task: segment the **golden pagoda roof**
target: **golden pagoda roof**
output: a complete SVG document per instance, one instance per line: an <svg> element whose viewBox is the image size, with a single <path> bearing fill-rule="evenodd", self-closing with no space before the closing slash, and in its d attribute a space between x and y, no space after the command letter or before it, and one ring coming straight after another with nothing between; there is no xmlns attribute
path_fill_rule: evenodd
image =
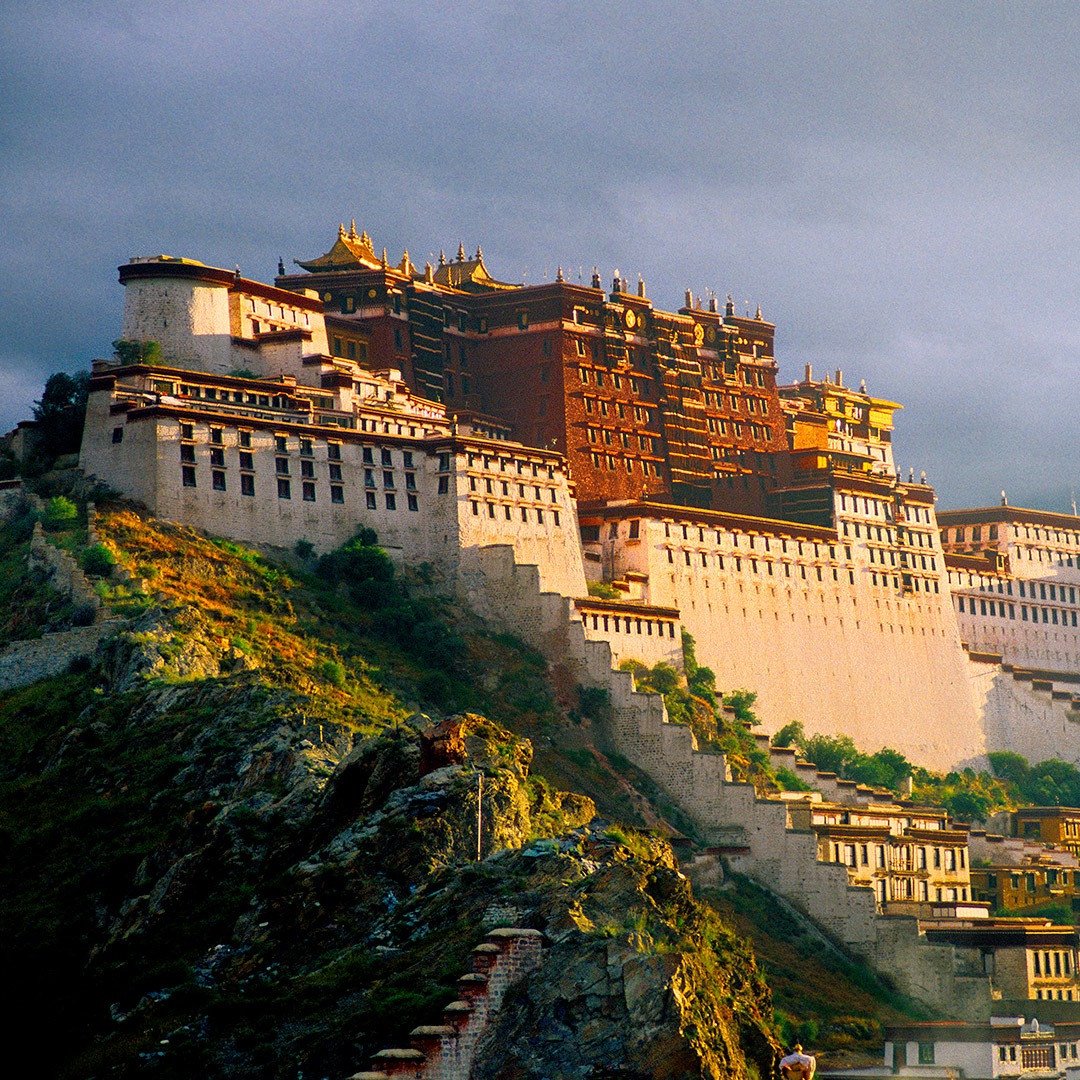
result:
<svg viewBox="0 0 1080 1080"><path fill-rule="evenodd" d="M313 273L327 271L365 269L374 269L382 266L382 260L375 252L370 239L366 231L357 235L354 220L347 232L343 224L339 226L338 236L334 244L328 252L316 259L308 261L294 260L301 268Z"/></svg>
<svg viewBox="0 0 1080 1080"><path fill-rule="evenodd" d="M513 289L521 286L499 281L491 276L484 265L482 249L478 246L475 257L467 259L462 245L459 246L456 260L447 262L440 258L440 265L434 270L433 279L434 283L444 286L470 292Z"/></svg>

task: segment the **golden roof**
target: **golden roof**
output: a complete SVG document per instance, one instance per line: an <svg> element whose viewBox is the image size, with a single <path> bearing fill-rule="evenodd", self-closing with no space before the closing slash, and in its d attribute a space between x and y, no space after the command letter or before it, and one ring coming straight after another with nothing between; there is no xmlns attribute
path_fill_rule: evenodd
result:
<svg viewBox="0 0 1080 1080"><path fill-rule="evenodd" d="M347 232L343 224L339 226L339 232L336 241L328 252L316 259L309 261L293 260L301 267L310 272L315 272L354 269L374 269L382 266L382 261L375 253L369 236L365 231L357 235L354 220Z"/></svg>

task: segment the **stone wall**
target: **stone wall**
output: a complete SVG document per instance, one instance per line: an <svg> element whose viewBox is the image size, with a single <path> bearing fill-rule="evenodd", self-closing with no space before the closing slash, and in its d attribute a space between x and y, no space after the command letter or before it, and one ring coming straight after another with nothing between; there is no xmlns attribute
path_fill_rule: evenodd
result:
<svg viewBox="0 0 1080 1080"><path fill-rule="evenodd" d="M487 940L473 950L473 972L459 978L461 998L445 1007L441 1024L417 1026L410 1034L410 1047L383 1049L372 1058L369 1070L356 1073L350 1080L387 1080L391 1078L409 1078L413 1080L468 1080L479 1036L500 1008L507 990L539 967L542 961L542 937L539 931L519 928L503 928L489 931Z"/></svg>

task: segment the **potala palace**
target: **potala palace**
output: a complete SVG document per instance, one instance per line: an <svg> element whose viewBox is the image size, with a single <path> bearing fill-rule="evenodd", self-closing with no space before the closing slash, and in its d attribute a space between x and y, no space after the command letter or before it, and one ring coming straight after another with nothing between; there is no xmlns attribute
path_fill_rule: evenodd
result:
<svg viewBox="0 0 1080 1080"><path fill-rule="evenodd" d="M154 364L95 361L81 460L84 471L163 516L250 543L288 548L305 539L321 552L333 549L366 524L402 563L427 564L471 603L556 655L570 638L606 646L612 660L681 661L681 628L688 629L721 688L753 688L768 731L799 718L808 732L847 733L868 750L889 744L923 765L976 763L990 749L1012 749L1030 758L1080 759L1080 518L1007 506L939 512L926 479L898 474L891 449L896 404L847 385L841 372L779 385L772 323L689 295L677 313L653 307L643 281L553 282L525 287L494 280L479 249L419 269L406 252L395 266L353 227L341 227L330 251L265 284L184 258L133 258L118 271L126 294L120 339L161 345Z"/></svg>

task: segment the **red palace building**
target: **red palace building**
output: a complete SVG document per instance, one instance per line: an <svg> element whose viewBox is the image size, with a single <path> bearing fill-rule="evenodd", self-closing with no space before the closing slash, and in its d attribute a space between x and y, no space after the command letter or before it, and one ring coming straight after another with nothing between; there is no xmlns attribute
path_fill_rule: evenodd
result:
<svg viewBox="0 0 1080 1080"><path fill-rule="evenodd" d="M357 234L354 222L321 258L296 263L305 272L286 275L282 264L275 284L291 291L314 291L322 301L332 353L378 370L397 369L417 394L446 404L451 411L528 445L559 450L566 457L580 502L644 499L752 514L764 514L769 494L781 484L788 446L773 354L774 326L760 317L737 317L730 299L722 313L713 298L704 309L687 293L686 304L675 313L654 308L640 279L634 288L617 273L607 292L595 271L589 287L565 281L560 270L554 282L526 287L498 281L487 272L480 248L471 259L460 246L455 259L417 268L406 253L396 266L376 253L366 232Z"/></svg>

